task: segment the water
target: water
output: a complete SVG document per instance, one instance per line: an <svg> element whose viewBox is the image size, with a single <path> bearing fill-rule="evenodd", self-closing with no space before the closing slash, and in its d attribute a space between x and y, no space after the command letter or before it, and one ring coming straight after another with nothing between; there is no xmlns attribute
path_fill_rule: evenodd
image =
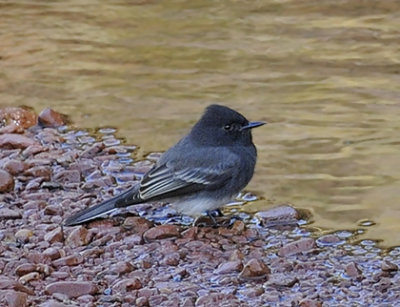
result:
<svg viewBox="0 0 400 307"><path fill-rule="evenodd" d="M247 190L266 200L255 201L248 210L254 211L279 203L289 203L313 211L313 227L324 229L364 229L362 237L381 241L386 246L400 245L400 237L392 235L400 232L400 157L399 153L400 103L399 1L389 1L160 1L34 1L0 2L0 106L28 105L38 111L49 106L69 116L77 128L117 128L119 137L139 146L138 158L150 152L165 150L181 137L198 118L205 106L213 102L225 104L241 111L251 120L264 120L270 123L254 131L254 139L259 149L259 159L255 176Z"/></svg>

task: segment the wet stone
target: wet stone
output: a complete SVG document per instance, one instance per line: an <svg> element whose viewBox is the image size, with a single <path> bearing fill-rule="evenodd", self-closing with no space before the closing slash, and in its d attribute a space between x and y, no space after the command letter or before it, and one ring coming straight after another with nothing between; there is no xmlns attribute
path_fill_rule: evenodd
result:
<svg viewBox="0 0 400 307"><path fill-rule="evenodd" d="M94 294L98 291L96 286L92 282L88 281L61 281L55 282L50 284L46 286L45 291L49 294L61 293L65 295L69 298L75 298L83 295L90 294Z"/></svg>
<svg viewBox="0 0 400 307"><path fill-rule="evenodd" d="M289 243L284 246L280 248L279 253L280 256L285 257L293 255L300 253L308 252L312 250L316 247L314 239L310 238L305 238Z"/></svg>
<svg viewBox="0 0 400 307"><path fill-rule="evenodd" d="M316 243L320 246L334 246L339 245L344 243L344 241L336 235L334 234L330 234L322 236L321 237L317 239Z"/></svg>
<svg viewBox="0 0 400 307"><path fill-rule="evenodd" d="M296 209L289 205L283 205L264 211L258 211L255 215L260 221L263 225L268 227L271 226L286 224L296 224L299 218L299 214Z"/></svg>

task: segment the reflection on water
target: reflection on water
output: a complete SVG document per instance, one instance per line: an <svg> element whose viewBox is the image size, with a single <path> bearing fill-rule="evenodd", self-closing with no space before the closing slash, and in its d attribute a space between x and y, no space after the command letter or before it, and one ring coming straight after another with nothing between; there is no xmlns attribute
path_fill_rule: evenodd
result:
<svg viewBox="0 0 400 307"><path fill-rule="evenodd" d="M29 105L39 111L48 105L67 114L79 128L117 127L122 138L141 147L139 154L166 149L183 135L210 102L219 102L237 109L252 120L267 120L270 124L253 132L259 151L259 160L255 177L248 189L267 200L253 204L258 207L287 202L312 210L315 219L314 226L326 229L367 228L366 237L384 240L386 245L400 245L400 238L391 234L400 232L400 162L399 147L400 85L399 15L400 4L397 0L379 1L248 1L111 1L17 1L0 3L0 105Z"/></svg>

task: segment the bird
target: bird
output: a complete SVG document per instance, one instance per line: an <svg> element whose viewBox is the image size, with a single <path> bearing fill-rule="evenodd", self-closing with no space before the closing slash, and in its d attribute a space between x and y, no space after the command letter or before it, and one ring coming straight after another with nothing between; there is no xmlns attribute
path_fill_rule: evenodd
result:
<svg viewBox="0 0 400 307"><path fill-rule="evenodd" d="M252 129L267 124L260 121L250 122L240 113L226 106L214 104L207 107L201 117L188 133L173 146L163 154L153 167L144 175L140 182L121 194L96 205L87 208L65 219L64 226L71 226L81 224L96 219L112 212L117 209L137 204L156 202L163 202L168 203L180 214L190 216L195 218L220 208L235 198L238 194L249 182L253 176L257 157L257 151L252 139Z"/></svg>

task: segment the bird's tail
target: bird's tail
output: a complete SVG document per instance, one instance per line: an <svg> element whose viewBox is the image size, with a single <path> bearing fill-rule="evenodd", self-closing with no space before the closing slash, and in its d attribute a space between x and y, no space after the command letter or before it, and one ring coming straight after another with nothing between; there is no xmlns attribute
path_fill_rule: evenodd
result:
<svg viewBox="0 0 400 307"><path fill-rule="evenodd" d="M139 199L136 197L137 193L137 189L133 188L113 198L107 200L101 203L85 209L67 218L64 223L65 226L71 226L76 225L96 219L110 213L118 208L122 207L126 207L132 204L138 203Z"/></svg>

